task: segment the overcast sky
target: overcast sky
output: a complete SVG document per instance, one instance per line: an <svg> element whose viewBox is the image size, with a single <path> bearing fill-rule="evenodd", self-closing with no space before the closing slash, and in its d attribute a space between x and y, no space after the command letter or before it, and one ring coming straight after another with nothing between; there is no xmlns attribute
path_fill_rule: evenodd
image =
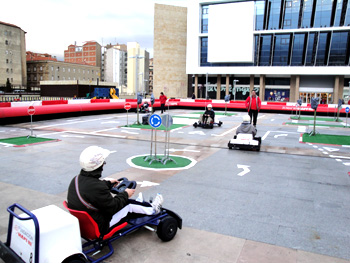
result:
<svg viewBox="0 0 350 263"><path fill-rule="evenodd" d="M64 52L70 44L82 45L85 41L94 40L102 45L119 43L124 45L128 42L137 42L150 53L153 58L153 41L154 3L179 6L187 6L187 0L99 0L95 1L91 0L1 0L0 21L16 25L23 29L26 33L26 47L27 51L42 53L48 53L63 61Z"/></svg>

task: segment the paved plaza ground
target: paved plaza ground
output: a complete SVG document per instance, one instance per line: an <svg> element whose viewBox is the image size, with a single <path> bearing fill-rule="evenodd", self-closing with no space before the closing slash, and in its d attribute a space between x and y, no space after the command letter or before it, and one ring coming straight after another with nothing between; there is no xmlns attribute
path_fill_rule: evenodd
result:
<svg viewBox="0 0 350 263"><path fill-rule="evenodd" d="M169 113L177 127L170 132L169 154L188 157L196 161L195 165L187 169L161 171L131 167L127 161L131 157L150 153L151 130L124 126L136 122L136 113L121 113L63 118L34 122L32 131L35 136L54 140L49 142L19 147L0 142L0 188L1 192L0 207L0 241L6 241L8 218L7 207L16 202L31 210L53 204L63 209L62 201L66 200L67 188L72 178L79 173L79 156L82 150L91 145L98 145L114 152L108 157L103 176L115 178L125 177L138 182L137 193L141 191L146 199L159 193L164 195L164 206L178 213L183 219L183 227L172 241L165 243L159 240L156 235L145 229L114 242L116 253L104 262L255 262L259 263L300 262L350 262L350 146L345 144L335 145L302 142L302 134L313 131L313 120L294 120L291 114L259 113L258 126L258 136L262 137L261 151L228 150L227 144L242 121L243 112L234 112L230 115L217 114L217 119L223 122L223 126L212 129L193 128L192 124L198 119L198 110L170 109ZM321 134L349 135L350 129L344 127L345 118L339 123L320 119L315 131ZM0 126L0 139L30 135L31 124L27 122ZM165 131L157 131L157 150L160 155L164 153Z"/></svg>

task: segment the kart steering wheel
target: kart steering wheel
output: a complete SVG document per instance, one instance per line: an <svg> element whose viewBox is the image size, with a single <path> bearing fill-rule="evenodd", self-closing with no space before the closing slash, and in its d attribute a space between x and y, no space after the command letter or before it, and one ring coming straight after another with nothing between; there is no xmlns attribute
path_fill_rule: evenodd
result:
<svg viewBox="0 0 350 263"><path fill-rule="evenodd" d="M112 193L117 194L122 192L126 190L125 189L129 188L130 189L135 189L137 185L136 181L129 181L127 178L123 177L117 180L120 182L117 186L112 188L111 191Z"/></svg>

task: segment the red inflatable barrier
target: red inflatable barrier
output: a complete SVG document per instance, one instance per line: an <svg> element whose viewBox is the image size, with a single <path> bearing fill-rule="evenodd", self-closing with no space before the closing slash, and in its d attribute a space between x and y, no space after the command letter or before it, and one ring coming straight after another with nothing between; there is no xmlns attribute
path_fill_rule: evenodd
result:
<svg viewBox="0 0 350 263"><path fill-rule="evenodd" d="M91 99L91 103L103 103L110 102L110 99Z"/></svg>
<svg viewBox="0 0 350 263"><path fill-rule="evenodd" d="M0 105L0 107L11 107L11 103L9 102L1 102Z"/></svg>
<svg viewBox="0 0 350 263"><path fill-rule="evenodd" d="M52 100L50 101L42 101L42 105L44 106L45 105L51 105L64 104L68 104L68 100Z"/></svg>

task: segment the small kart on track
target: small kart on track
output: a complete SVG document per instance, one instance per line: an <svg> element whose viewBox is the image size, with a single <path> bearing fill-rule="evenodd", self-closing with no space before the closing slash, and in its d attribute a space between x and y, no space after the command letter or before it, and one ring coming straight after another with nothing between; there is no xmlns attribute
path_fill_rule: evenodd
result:
<svg viewBox="0 0 350 263"><path fill-rule="evenodd" d="M114 253L112 242L126 235L143 227L157 233L158 237L163 241L169 241L173 239L177 232L177 228L182 229L182 218L170 210L164 208L157 214L152 215L130 214L115 226L113 226L107 234L101 235L97 224L87 212L69 209L66 200L62 203L69 213L54 205L40 208L31 212L18 204L11 205L7 210L10 214L7 239L6 243L0 242L0 258L6 262L47 263L80 263L91 262L95 263L103 261ZM116 192L123 191L127 188L136 187L136 181L129 181L125 178L122 178L117 181L123 181L111 191ZM98 258L98 254L104 247L108 247L108 251ZM14 209L22 210L23 214L18 215ZM82 239L85 240L82 245Z"/></svg>
<svg viewBox="0 0 350 263"><path fill-rule="evenodd" d="M200 127L204 128L208 128L212 129L214 126L215 125L219 126L217 127L222 127L220 126L224 123L220 121L218 122L207 122L203 123L199 121L197 123L196 121L193 125L195 128Z"/></svg>
<svg viewBox="0 0 350 263"><path fill-rule="evenodd" d="M228 142L228 147L229 149L236 148L248 150L253 150L260 151L261 141L261 137L254 137L252 136L254 135L250 134L238 133L240 134L233 136L235 137Z"/></svg>

